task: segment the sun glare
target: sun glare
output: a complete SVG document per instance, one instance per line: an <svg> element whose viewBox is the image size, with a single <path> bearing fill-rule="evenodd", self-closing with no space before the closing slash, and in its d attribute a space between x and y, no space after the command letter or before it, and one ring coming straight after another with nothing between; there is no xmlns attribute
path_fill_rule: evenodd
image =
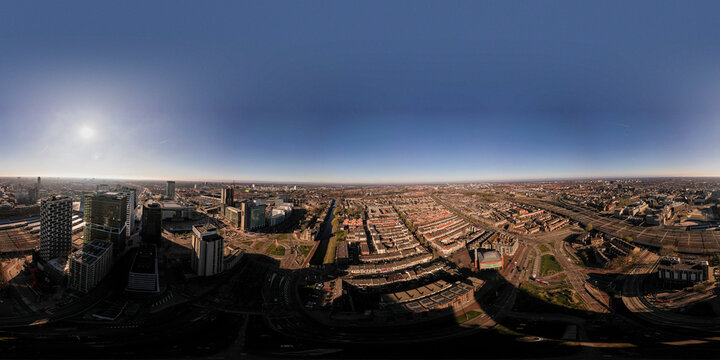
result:
<svg viewBox="0 0 720 360"><path fill-rule="evenodd" d="M85 140L91 140L94 136L95 132L93 128L89 126L85 125L80 128L79 133L80 137Z"/></svg>

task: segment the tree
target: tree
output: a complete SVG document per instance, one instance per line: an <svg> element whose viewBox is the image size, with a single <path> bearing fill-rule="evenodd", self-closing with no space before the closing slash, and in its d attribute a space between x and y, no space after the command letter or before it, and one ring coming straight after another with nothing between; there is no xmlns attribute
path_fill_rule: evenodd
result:
<svg viewBox="0 0 720 360"><path fill-rule="evenodd" d="M720 265L720 253L715 253L709 257L709 264L712 266L716 266Z"/></svg>
<svg viewBox="0 0 720 360"><path fill-rule="evenodd" d="M336 232L336 240L339 242L345 241L347 236L347 232L343 230L339 230L341 231Z"/></svg>
<svg viewBox="0 0 720 360"><path fill-rule="evenodd" d="M623 238L625 239L624 240L628 242L633 242L634 240L632 236L627 236Z"/></svg>
<svg viewBox="0 0 720 360"><path fill-rule="evenodd" d="M593 225L589 223L588 223L585 228L585 229L587 232L591 232L593 229Z"/></svg>

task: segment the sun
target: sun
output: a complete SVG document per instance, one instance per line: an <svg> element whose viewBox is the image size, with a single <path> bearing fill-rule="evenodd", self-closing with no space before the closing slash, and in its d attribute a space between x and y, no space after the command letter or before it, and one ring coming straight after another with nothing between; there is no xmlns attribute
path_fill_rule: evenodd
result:
<svg viewBox="0 0 720 360"><path fill-rule="evenodd" d="M94 138L95 132L93 128L87 125L83 125L79 130L79 134L81 138L85 140L90 140Z"/></svg>

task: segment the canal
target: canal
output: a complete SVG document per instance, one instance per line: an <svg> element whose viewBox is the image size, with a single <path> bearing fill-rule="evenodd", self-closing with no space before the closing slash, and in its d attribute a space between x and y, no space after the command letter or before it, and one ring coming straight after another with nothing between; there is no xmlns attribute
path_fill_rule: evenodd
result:
<svg viewBox="0 0 720 360"><path fill-rule="evenodd" d="M332 203L326 217L321 229L316 237L316 241L320 242L317 249L314 254L310 261L310 265L323 265L324 258L326 253L330 238L332 237L332 222L334 218L334 211L336 207L336 200L332 200Z"/></svg>

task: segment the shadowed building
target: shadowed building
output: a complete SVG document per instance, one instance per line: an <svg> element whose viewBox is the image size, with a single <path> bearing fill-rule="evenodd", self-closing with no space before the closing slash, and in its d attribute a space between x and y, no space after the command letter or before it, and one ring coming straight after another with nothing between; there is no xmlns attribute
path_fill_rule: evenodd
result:
<svg viewBox="0 0 720 360"><path fill-rule="evenodd" d="M709 271L709 266L707 261L693 258L662 257L657 264L658 278L665 283L672 285L688 286L686 285L702 282L709 279L714 281L713 271Z"/></svg>
<svg viewBox="0 0 720 360"><path fill-rule="evenodd" d="M234 204L234 191L232 187L226 187L221 190L221 203L226 206L233 206Z"/></svg>
<svg viewBox="0 0 720 360"><path fill-rule="evenodd" d="M223 271L224 239L218 233L217 227L209 224L196 226L192 228L194 234L192 244L193 251L191 264L193 269L198 276L210 276L218 274Z"/></svg>
<svg viewBox="0 0 720 360"><path fill-rule="evenodd" d="M147 200L143 206L141 235L143 242L156 244L160 242L162 230L162 208L161 204L153 200Z"/></svg>
<svg viewBox="0 0 720 360"><path fill-rule="evenodd" d="M167 181L166 188L166 197L170 199L174 199L175 197L175 181Z"/></svg>
<svg viewBox="0 0 720 360"><path fill-rule="evenodd" d="M68 287L74 290L86 293L95 287L110 271L112 264L113 245L110 242L102 240L96 240L85 244L81 250L72 254L69 259L69 278Z"/></svg>
<svg viewBox="0 0 720 360"><path fill-rule="evenodd" d="M140 247L136 255L130 270L126 290L133 292L158 293L160 290L158 270L158 264L156 252L156 246L152 244L145 244Z"/></svg>
<svg viewBox="0 0 720 360"><path fill-rule="evenodd" d="M41 218L40 227L40 255L42 259L46 261L58 257L66 257L70 254L72 242L72 202L70 198L66 196L54 196L50 198L42 199L40 205L40 214Z"/></svg>
<svg viewBox="0 0 720 360"><path fill-rule="evenodd" d="M84 216L85 220L84 237L84 243L88 243L95 240L104 240L113 243L113 252L116 256L120 254L125 250L127 219L127 196L120 193L108 192L85 196L85 203Z"/></svg>

